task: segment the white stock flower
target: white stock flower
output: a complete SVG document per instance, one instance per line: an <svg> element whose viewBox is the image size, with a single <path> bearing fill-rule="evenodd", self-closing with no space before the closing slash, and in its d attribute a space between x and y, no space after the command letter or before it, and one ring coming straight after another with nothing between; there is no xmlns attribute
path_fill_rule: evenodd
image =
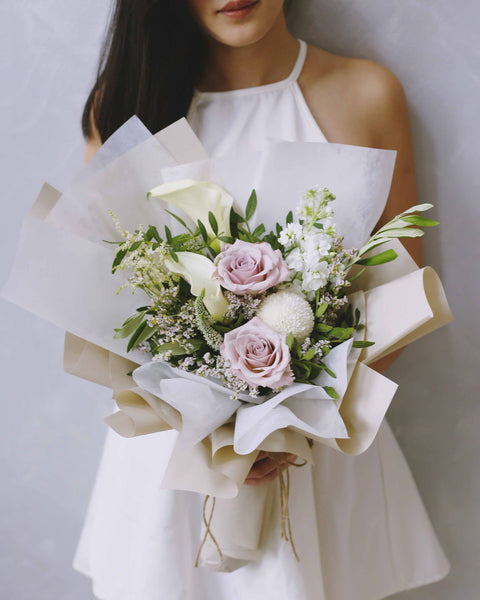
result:
<svg viewBox="0 0 480 600"><path fill-rule="evenodd" d="M314 315L309 303L303 297L292 291L280 291L270 295L262 302L256 315L268 326L275 331L287 335L291 332L300 343L312 332L314 325Z"/></svg>
<svg viewBox="0 0 480 600"><path fill-rule="evenodd" d="M316 270L319 264L324 257L328 255L332 245L332 239L329 235L319 232L306 236L302 244L302 248L305 253L305 261L306 267L310 270Z"/></svg>
<svg viewBox="0 0 480 600"><path fill-rule="evenodd" d="M301 271L304 266L304 262L301 251L297 248L295 248L286 256L285 261L290 269L297 271Z"/></svg>
<svg viewBox="0 0 480 600"><path fill-rule="evenodd" d="M307 291L315 291L323 287L327 284L328 280L329 272L329 264L325 261L321 261L318 265L315 271L309 270L305 270L303 273L303 289Z"/></svg>
<svg viewBox="0 0 480 600"><path fill-rule="evenodd" d="M278 240L285 248L285 249L289 249L300 243L303 235L303 230L302 226L298 223L289 223L280 233Z"/></svg>

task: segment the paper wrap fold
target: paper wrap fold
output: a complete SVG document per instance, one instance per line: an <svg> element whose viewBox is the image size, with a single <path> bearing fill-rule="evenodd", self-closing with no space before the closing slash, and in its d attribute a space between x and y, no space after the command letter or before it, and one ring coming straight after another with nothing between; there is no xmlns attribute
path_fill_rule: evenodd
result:
<svg viewBox="0 0 480 600"><path fill-rule="evenodd" d="M238 202L241 211L253 187L259 197L257 220L273 228L271 205L278 207L278 217L287 213L305 188L318 183L336 192L335 214L337 226L347 245L361 246L382 213L389 191L395 152L341 145L294 142L271 142L263 152L209 159L184 118L153 137L133 118L106 143L63 195L46 184L23 224L13 271L2 291L3 297L66 329L64 367L67 372L111 388L119 410L105 420L119 434L130 437L175 429L179 432L162 484L165 488L195 491L218 497L213 527L224 558L208 540L202 551L202 565L229 571L258 556L271 498L271 486L250 487L241 485L260 450L291 453L311 463L313 457L307 438L352 455L365 451L373 441L398 386L367 365L444 324L452 318L439 278L431 268L418 269L398 240L390 244L400 256L391 264L369 268L351 291L350 302L359 309L366 327L355 336L375 341L375 345L361 350L351 348L351 339L332 350L325 360L337 379L323 372L317 385L294 384L260 405L230 399L229 392L213 381L181 372L159 361L151 361L141 351L126 353L124 340L113 339L112 330L147 299L143 292L114 294L125 278L120 272L109 276L115 248L101 241L119 239L107 210L112 210L125 229L134 230L140 224L167 224L175 233L179 226L163 210L165 203L144 200L147 190L165 181L184 178L212 180L224 186ZM332 401L321 386L332 385L341 398ZM360 212L350 210L355 198Z"/></svg>

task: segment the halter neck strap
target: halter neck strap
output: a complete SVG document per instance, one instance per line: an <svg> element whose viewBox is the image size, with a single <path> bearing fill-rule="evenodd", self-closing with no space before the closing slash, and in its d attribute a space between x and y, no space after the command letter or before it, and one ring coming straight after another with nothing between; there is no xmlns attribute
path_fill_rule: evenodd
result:
<svg viewBox="0 0 480 600"><path fill-rule="evenodd" d="M298 54L296 62L288 78L287 77L288 81L296 81L298 78L303 68L305 62L307 50L307 45L305 41L301 39L297 39L300 45Z"/></svg>
<svg viewBox="0 0 480 600"><path fill-rule="evenodd" d="M234 96L242 96L270 91L276 89L280 89L289 84L297 80L302 70L305 60L307 52L307 43L303 40L297 38L299 45L299 49L296 61L291 72L285 79L268 84L252 87L221 91L201 91L196 88L194 90L194 98L228 98Z"/></svg>

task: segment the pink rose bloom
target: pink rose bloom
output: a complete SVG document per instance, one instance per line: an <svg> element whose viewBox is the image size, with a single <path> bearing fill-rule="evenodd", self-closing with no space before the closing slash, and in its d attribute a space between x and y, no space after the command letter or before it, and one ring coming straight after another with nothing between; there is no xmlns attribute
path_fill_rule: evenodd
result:
<svg viewBox="0 0 480 600"><path fill-rule="evenodd" d="M258 294L286 280L289 276L289 269L282 257L280 250L274 250L267 242L251 243L236 239L235 244L225 247L215 260L216 268L212 276L213 279L218 280L223 287L239 295L252 294Z"/></svg>
<svg viewBox="0 0 480 600"><path fill-rule="evenodd" d="M233 373L252 387L261 386L276 389L293 383L294 379L290 366L290 352L285 340L285 336L270 329L259 317L255 317L246 324L225 334L223 343L220 348L221 355L230 362L230 368Z"/></svg>

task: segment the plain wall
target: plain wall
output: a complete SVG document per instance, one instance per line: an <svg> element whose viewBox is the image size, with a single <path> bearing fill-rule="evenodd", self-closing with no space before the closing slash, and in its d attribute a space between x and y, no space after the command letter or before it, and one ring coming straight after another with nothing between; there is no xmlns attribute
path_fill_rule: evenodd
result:
<svg viewBox="0 0 480 600"><path fill-rule="evenodd" d="M339 54L369 58L386 65L401 79L408 97L413 132L419 200L435 204L434 215L442 224L425 237L425 260L440 273L455 317L454 323L411 345L387 373L400 386L387 417L404 451L440 539L453 567L444 581L395 596L397 600L475 600L480 592L480 421L478 376L480 369L478 302L480 269L479 264L480 178L478 142L480 130L480 49L478 41L479 4L473 0L363 0L355 3L345 0L293 0L292 32L312 43ZM101 419L113 408L108 390L67 375L62 370L63 332L12 305L0 300L1 409L0 570L3 598L76 600L92 598L89 580L73 571L71 563L96 472L106 428ZM20 224L45 179L61 188L82 162L83 143L79 123L82 106L91 85L109 9L108 0L0 0L0 60L2 159L0 163L2 196L0 284L6 279L15 251Z"/></svg>

